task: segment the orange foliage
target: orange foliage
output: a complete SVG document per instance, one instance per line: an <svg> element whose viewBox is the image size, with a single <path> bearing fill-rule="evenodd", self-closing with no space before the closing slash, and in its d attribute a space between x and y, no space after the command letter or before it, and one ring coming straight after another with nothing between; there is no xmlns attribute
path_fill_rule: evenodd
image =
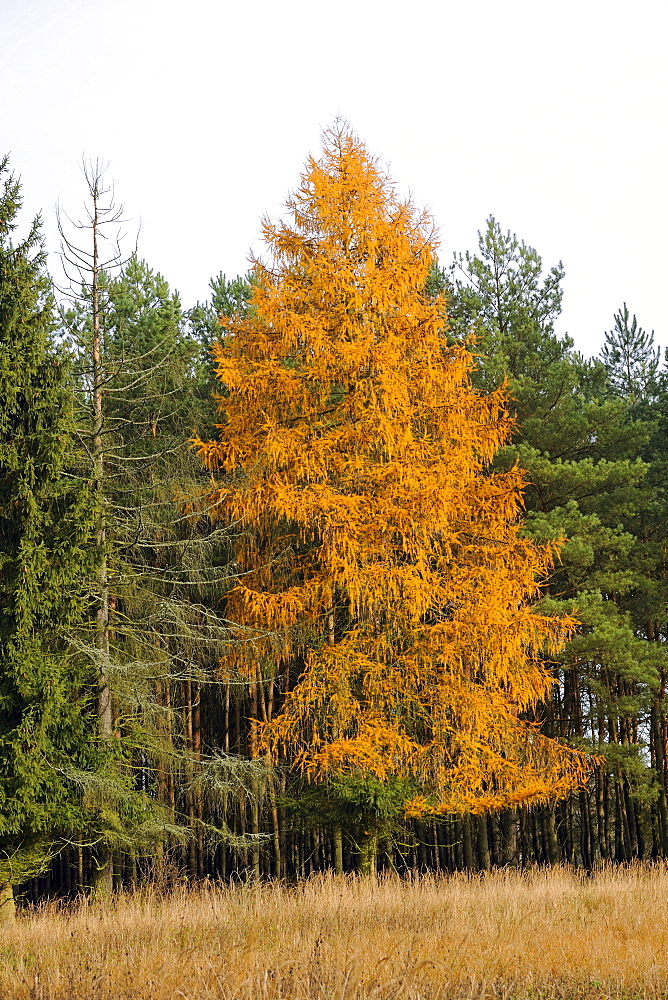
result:
<svg viewBox="0 0 668 1000"><path fill-rule="evenodd" d="M328 131L322 158L309 160L298 191L289 199L290 221L262 225L271 260L255 262L256 284L249 317L223 320L224 342L216 350L217 372L224 387L218 440L195 443L212 472L224 473L209 499L218 517L238 524L236 561L244 581L229 595L227 617L244 627L245 642L237 643L226 664L254 679L281 664L293 664L295 679L277 716L259 728L263 748L274 756L282 755L316 780L347 773L410 777L423 792L406 805L406 812L483 810L562 796L585 779L588 758L542 735L521 716L548 695L553 681L540 655L560 648L574 627L573 620L542 617L530 608L554 553L520 536L523 472L490 473L489 462L508 436L510 426L503 390L483 397L470 386L471 353L447 344L445 302L425 296L425 281L437 248L429 220L404 202L356 137L338 128Z"/></svg>

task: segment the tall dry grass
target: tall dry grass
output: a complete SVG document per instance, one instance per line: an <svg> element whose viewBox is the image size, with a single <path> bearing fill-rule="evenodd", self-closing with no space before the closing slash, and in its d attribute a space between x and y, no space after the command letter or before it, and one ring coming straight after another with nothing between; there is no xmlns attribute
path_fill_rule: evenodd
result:
<svg viewBox="0 0 668 1000"><path fill-rule="evenodd" d="M668 997L668 867L635 867L604 871L591 877L561 869L528 873L501 872L483 877L422 878L414 880L317 877L292 888L281 884L184 890L166 898L148 890L101 904L84 902L65 911L54 906L20 914L14 927L3 928L0 946L0 1000L272 1000L434 1000L438 998L633 998Z"/></svg>

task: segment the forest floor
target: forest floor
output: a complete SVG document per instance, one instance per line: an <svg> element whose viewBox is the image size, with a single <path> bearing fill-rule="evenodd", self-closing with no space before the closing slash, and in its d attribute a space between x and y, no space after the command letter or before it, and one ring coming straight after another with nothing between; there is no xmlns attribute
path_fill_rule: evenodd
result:
<svg viewBox="0 0 668 1000"><path fill-rule="evenodd" d="M282 884L184 889L167 896L148 890L102 902L84 902L64 908L51 905L19 912L14 926L3 925L0 935L0 1000L438 1000L585 998L628 1000L668 996L668 866L637 866L602 871L592 876L561 869L523 873L503 871L484 876L420 877L408 882L397 878L314 877L294 887Z"/></svg>

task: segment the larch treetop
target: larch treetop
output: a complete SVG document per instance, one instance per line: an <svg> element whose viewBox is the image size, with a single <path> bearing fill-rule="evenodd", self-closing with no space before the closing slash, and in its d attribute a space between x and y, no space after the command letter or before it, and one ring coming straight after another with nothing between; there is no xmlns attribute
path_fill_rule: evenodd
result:
<svg viewBox="0 0 668 1000"><path fill-rule="evenodd" d="M298 665L279 714L260 725L255 751L290 761L315 779L350 774L408 778L416 792L406 804L406 813L477 811L562 796L585 779L590 764L584 755L547 738L521 716L546 697L554 681L541 655L559 649L575 626L574 620L543 617L530 607L555 552L521 537L522 471L490 472L489 462L510 433L503 389L483 396L471 387L472 354L464 347L448 345L445 300L427 296L424 286L437 249L431 219L400 198L357 137L337 125L326 133L322 157L309 159L298 190L288 201L290 221L262 224L270 261L254 261L256 280L249 317L225 319L215 355L221 384L219 438L195 443L212 473L222 473L209 499L217 518L237 522L236 560L242 580L227 598L228 619L252 631L252 641L236 645L222 669L237 669L253 680Z"/></svg>

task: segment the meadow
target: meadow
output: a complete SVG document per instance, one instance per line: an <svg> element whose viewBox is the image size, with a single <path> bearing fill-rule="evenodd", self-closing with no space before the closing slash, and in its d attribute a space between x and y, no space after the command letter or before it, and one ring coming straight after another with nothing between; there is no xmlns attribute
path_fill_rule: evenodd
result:
<svg viewBox="0 0 668 1000"><path fill-rule="evenodd" d="M304 1000L431 1000L439 998L635 998L668 997L668 866L636 866L605 869L592 875L563 869L497 872L482 876L416 877L412 879L357 877L315 877L293 886L278 883L182 888L166 895L150 888L103 902L83 901L63 907L52 903L19 912L14 926L3 927L0 948L0 997L4 1000Z"/></svg>

